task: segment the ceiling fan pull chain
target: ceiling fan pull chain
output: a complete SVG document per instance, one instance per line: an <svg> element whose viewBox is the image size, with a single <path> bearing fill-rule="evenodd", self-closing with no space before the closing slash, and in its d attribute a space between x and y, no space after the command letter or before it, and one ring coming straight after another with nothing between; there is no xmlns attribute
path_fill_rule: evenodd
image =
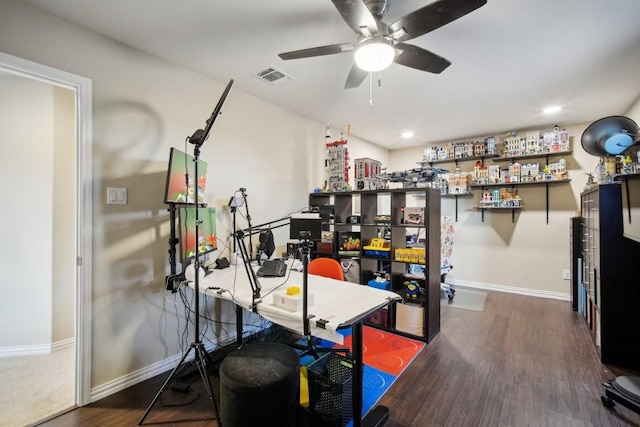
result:
<svg viewBox="0 0 640 427"><path fill-rule="evenodd" d="M373 77L371 71L369 74L369 90L370 94L369 99L369 106L371 107L373 106L372 95L372 81Z"/></svg>

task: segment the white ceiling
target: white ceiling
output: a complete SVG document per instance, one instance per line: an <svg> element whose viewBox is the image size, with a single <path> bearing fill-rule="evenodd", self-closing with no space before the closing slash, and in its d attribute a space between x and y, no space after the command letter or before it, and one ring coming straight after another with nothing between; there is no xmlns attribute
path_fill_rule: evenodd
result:
<svg viewBox="0 0 640 427"><path fill-rule="evenodd" d="M353 52L313 58L283 61L277 53L337 43L356 42L357 37L342 19L330 0L163 0L24 0L111 38L225 83L234 78L234 87L339 129L351 128L351 134L390 149L504 133L512 129L545 128L555 123L565 125L592 121L610 115L622 114L640 97L640 0L492 0L477 10L439 29L409 41L448 59L453 63L439 76L394 64L381 74L381 87L374 81L371 106L368 80L356 89L343 89L353 58ZM407 13L428 4L430 0L390 0L389 10L382 20L388 24ZM274 87L252 75L272 65L291 76L292 80ZM564 110L555 116L543 115L540 110L550 105L560 105ZM400 133L410 129L417 135L411 140L401 139Z"/></svg>

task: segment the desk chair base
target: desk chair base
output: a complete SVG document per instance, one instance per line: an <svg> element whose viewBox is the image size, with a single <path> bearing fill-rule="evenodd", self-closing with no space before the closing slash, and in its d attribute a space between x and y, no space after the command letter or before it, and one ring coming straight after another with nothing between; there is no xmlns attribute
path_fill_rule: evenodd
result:
<svg viewBox="0 0 640 427"><path fill-rule="evenodd" d="M612 408L615 406L616 402L637 413L640 414L640 377L622 376L615 379L606 381L603 384L605 392L601 397L601 400L604 406L608 408Z"/></svg>
<svg viewBox="0 0 640 427"><path fill-rule="evenodd" d="M305 338L306 346L296 343L288 344L293 348L302 351L297 355L301 358L307 355L312 355L316 361L320 358L319 353L331 353L329 352L344 353L349 356L350 351L348 348L318 347L314 346L313 337L309 336Z"/></svg>

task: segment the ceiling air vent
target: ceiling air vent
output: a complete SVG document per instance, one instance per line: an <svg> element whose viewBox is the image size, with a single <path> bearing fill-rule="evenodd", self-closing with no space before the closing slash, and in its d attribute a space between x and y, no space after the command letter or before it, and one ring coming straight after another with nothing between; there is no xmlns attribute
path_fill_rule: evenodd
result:
<svg viewBox="0 0 640 427"><path fill-rule="evenodd" d="M279 85L284 83L292 79L292 77L280 70L272 66L271 66L255 74L255 76L267 82L272 85Z"/></svg>

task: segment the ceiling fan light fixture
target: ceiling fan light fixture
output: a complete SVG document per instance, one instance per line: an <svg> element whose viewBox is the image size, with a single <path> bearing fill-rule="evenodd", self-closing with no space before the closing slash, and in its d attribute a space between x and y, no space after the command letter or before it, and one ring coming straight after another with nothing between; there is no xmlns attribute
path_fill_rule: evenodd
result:
<svg viewBox="0 0 640 427"><path fill-rule="evenodd" d="M375 72L383 70L389 67L395 58L395 49L390 41L382 38L375 38L371 39L367 39L360 43L355 53L355 61L359 68L368 72Z"/></svg>

